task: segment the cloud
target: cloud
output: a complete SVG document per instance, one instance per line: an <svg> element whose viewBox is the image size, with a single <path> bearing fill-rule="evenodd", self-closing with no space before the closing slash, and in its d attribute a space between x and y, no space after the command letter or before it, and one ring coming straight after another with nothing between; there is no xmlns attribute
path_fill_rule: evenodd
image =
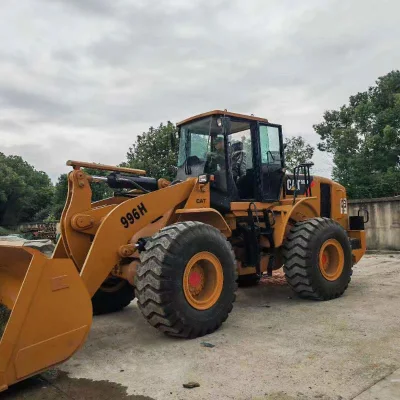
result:
<svg viewBox="0 0 400 400"><path fill-rule="evenodd" d="M58 99L37 93L35 93L10 86L2 86L0 89L0 106L5 108L18 109L27 109L41 115L45 115L52 114L53 116L62 115L71 111L68 106Z"/></svg>
<svg viewBox="0 0 400 400"><path fill-rule="evenodd" d="M373 0L345 2L337 0L309 0L305 2L294 2L290 0L252 0L247 2L222 0L212 2L175 0L154 2L121 0L115 1L42 0L35 2L7 2L2 8L4 23L0 25L0 36L10 38L0 49L0 151L19 154L39 169L46 170L54 177L65 170L64 163L67 158L82 158L97 162L120 163L137 135L150 126L168 120L177 121L194 114L217 108L265 116L274 122L283 124L286 136L301 134L314 145L319 141L311 126L320 121L324 110L338 107L346 102L349 96L372 85L376 78L398 67L400 60L400 27L398 20L400 5L396 0ZM331 167L324 155L316 157L318 167L326 176Z"/></svg>
<svg viewBox="0 0 400 400"><path fill-rule="evenodd" d="M116 0L110 2L103 0L87 0L83 1L77 0L42 0L43 2L47 2L49 6L50 2L57 3L65 7L69 7L72 11L76 11L78 13L84 12L86 16L93 17L105 16L108 17L115 14L115 7L120 3Z"/></svg>

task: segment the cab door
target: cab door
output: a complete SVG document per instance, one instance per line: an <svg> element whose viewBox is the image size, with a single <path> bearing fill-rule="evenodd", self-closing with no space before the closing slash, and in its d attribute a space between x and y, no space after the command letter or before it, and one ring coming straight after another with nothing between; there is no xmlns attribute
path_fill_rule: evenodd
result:
<svg viewBox="0 0 400 400"><path fill-rule="evenodd" d="M262 201L267 202L271 202L279 200L283 179L285 174L284 169L284 161L283 146L282 129L281 125L258 123L258 129L260 156L261 178L261 193Z"/></svg>

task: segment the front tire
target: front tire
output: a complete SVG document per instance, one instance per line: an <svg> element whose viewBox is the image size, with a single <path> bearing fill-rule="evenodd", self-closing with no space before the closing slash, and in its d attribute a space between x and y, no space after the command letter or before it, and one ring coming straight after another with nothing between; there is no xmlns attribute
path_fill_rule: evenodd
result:
<svg viewBox="0 0 400 400"><path fill-rule="evenodd" d="M209 225L198 222L184 222L174 224L163 229L146 242L145 251L141 253L141 264L138 268L135 283L139 308L146 319L150 324L168 335L189 338L195 338L215 331L227 318L232 309L235 298L237 272L234 254L230 244L219 230Z"/></svg>
<svg viewBox="0 0 400 400"><path fill-rule="evenodd" d="M351 279L353 262L350 242L346 232L341 225L332 219L324 218L313 218L305 221L296 223L290 232L283 246L284 270L287 282L300 297L319 300L329 300L341 296L347 288Z"/></svg>
<svg viewBox="0 0 400 400"><path fill-rule="evenodd" d="M134 287L127 281L116 277L106 278L101 287L96 292L92 298L93 315L99 315L118 311L128 306L135 297Z"/></svg>

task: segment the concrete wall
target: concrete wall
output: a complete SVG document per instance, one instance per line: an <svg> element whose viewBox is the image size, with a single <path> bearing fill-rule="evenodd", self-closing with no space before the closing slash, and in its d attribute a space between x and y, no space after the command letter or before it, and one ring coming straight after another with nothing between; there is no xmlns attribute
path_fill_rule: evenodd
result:
<svg viewBox="0 0 400 400"><path fill-rule="evenodd" d="M367 249L372 250L395 250L400 251L400 196L395 197L371 199L349 200L349 215L357 215L357 212L360 208L368 210L370 219L368 223L365 225L367 242Z"/></svg>

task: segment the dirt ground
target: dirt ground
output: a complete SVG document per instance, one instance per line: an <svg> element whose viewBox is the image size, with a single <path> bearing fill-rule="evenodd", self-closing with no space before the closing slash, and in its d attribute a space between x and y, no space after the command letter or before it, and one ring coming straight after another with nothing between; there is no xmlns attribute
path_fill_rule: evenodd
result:
<svg viewBox="0 0 400 400"><path fill-rule="evenodd" d="M211 335L193 340L169 339L147 324L134 303L122 312L95 318L89 339L82 350L59 368L14 386L0 398L9 399L132 399L137 400L188 399L319 400L341 400L345 399L376 400L400 399L400 254L368 255L355 267L352 281L344 297L328 302L315 302L298 299L287 286L278 281L264 282L258 287L239 290L234 310L222 328ZM192 389L186 389L181 386L190 381L198 382L200 386Z"/></svg>

